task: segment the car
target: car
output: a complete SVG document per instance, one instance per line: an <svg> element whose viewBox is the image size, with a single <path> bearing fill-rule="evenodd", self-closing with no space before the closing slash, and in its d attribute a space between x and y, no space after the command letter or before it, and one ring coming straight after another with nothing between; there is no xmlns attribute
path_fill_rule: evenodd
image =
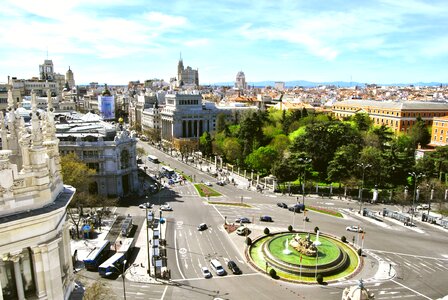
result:
<svg viewBox="0 0 448 300"><path fill-rule="evenodd" d="M240 269L236 264L234 261L230 260L229 262L228 260L227 266L232 272L234 274L242 274L241 270Z"/></svg>
<svg viewBox="0 0 448 300"><path fill-rule="evenodd" d="M199 230L197 231L202 231L207 229L208 227L206 223L202 223L200 224L199 224L197 228Z"/></svg>
<svg viewBox="0 0 448 300"><path fill-rule="evenodd" d="M356 232L362 233L363 231L363 230L360 226L354 225L346 227L346 229L347 231Z"/></svg>
<svg viewBox="0 0 448 300"><path fill-rule="evenodd" d="M161 205L160 208L161 211L171 211L173 210L172 207L171 207L168 205Z"/></svg>
<svg viewBox="0 0 448 300"><path fill-rule="evenodd" d="M293 205L295 206L291 206L287 209L290 211L296 212L299 213L301 212L301 208L298 206L297 206Z"/></svg>
<svg viewBox="0 0 448 300"><path fill-rule="evenodd" d="M260 216L260 221L269 222L273 222L273 221L272 217L265 215L264 216Z"/></svg>
<svg viewBox="0 0 448 300"><path fill-rule="evenodd" d="M143 203L139 205L139 208L144 209L149 208L149 209L153 207L153 204L152 204L148 202L144 203Z"/></svg>
<svg viewBox="0 0 448 300"><path fill-rule="evenodd" d="M239 235L247 236L248 235L251 233L250 229L244 226L241 226L237 228L236 233Z"/></svg>
<svg viewBox="0 0 448 300"><path fill-rule="evenodd" d="M278 205L276 206L283 208L288 208L287 204L282 202L280 202L276 204Z"/></svg>
<svg viewBox="0 0 448 300"><path fill-rule="evenodd" d="M223 181L217 181L216 184L220 186L224 186L225 184L225 182Z"/></svg>
<svg viewBox="0 0 448 300"><path fill-rule="evenodd" d="M218 276L222 276L226 274L225 270L224 269L220 263L217 259L212 259L210 263L211 270L212 268Z"/></svg>
<svg viewBox="0 0 448 300"><path fill-rule="evenodd" d="M250 223L252 222L248 219L250 218L244 217L240 217L236 219L235 218L235 223Z"/></svg>
<svg viewBox="0 0 448 300"><path fill-rule="evenodd" d="M204 182L205 185L208 186L212 186L212 183L207 181L208 182Z"/></svg>
<svg viewBox="0 0 448 300"><path fill-rule="evenodd" d="M201 268L201 271L205 279L206 278L211 278L212 276L212 275L208 268L204 266L204 267Z"/></svg>

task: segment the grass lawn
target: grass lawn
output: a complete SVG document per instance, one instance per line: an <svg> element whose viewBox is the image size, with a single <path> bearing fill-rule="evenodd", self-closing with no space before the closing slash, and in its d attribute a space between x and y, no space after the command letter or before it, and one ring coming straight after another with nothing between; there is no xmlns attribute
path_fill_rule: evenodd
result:
<svg viewBox="0 0 448 300"><path fill-rule="evenodd" d="M324 281L335 280L343 278L349 275L355 271L359 263L359 258L357 254L350 247L338 240L328 239L328 240L342 248L345 252L346 251L350 259L350 264L345 270L338 274L330 276L324 277ZM262 251L262 247L265 241L273 237L269 236L266 236L256 241L251 247L249 254L253 261L260 269L265 270L266 264ZM299 275L287 273L280 270L276 269L277 275L284 279L295 280L306 282L316 282L315 277L308 277L304 276L300 277ZM327 240L327 239L321 236L319 240L322 241L323 246L324 244L324 239ZM305 255L302 258L303 265L305 261ZM299 255L295 257L299 262ZM272 268L268 267L268 272ZM310 259L314 261L314 257ZM290 248L291 251L296 251L294 250ZM334 244L333 247L338 248L334 246ZM283 248L284 250L284 243Z"/></svg>
<svg viewBox="0 0 448 300"><path fill-rule="evenodd" d="M208 204L220 205L229 206L235 206L251 208L252 206L245 203L229 202L224 202L212 201L208 201Z"/></svg>
<svg viewBox="0 0 448 300"><path fill-rule="evenodd" d="M336 217L343 218L342 214L339 212L332 210L324 208L316 207L307 205L306 208L307 210L311 210L312 211L321 213L329 215Z"/></svg>
<svg viewBox="0 0 448 300"><path fill-rule="evenodd" d="M299 266L300 264L300 253L293 248L289 244L295 234L291 234L291 235L275 237L273 239L269 245L269 249L275 256L284 261ZM338 247L336 247L332 241L327 239L324 237L319 237L319 240L322 244L318 248L319 258L317 262L319 264L325 264L330 262L336 259L339 255L340 251ZM307 265L315 265L316 261L316 257L310 257L302 254L302 264L306 266ZM288 240L288 249L292 252L288 255L282 253L285 248L285 244L287 238ZM304 233L300 235L303 239L308 235ZM315 241L315 235L311 235L311 241Z"/></svg>
<svg viewBox="0 0 448 300"><path fill-rule="evenodd" d="M221 194L215 190L203 184L194 184L195 187L201 197L205 197L210 196L210 197L217 196L221 196Z"/></svg>

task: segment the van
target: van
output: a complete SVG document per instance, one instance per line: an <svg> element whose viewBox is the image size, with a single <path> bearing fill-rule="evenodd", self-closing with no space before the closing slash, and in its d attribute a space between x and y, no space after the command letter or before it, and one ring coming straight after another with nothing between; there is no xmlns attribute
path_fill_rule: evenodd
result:
<svg viewBox="0 0 448 300"><path fill-rule="evenodd" d="M241 226L237 228L236 232L238 235L242 235L246 236L250 234L250 232L249 228L248 228L244 226Z"/></svg>
<svg viewBox="0 0 448 300"><path fill-rule="evenodd" d="M217 275L221 276L225 275L225 271L221 264L220 263L217 259L212 259L210 263L211 268Z"/></svg>

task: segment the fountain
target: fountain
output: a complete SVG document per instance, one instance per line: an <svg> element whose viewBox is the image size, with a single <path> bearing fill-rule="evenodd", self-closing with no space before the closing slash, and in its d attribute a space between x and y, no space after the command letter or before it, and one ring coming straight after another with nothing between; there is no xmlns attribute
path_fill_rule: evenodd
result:
<svg viewBox="0 0 448 300"><path fill-rule="evenodd" d="M291 252L288 248L288 239L286 239L285 242L285 249L283 250L283 254L287 255L291 254Z"/></svg>
<svg viewBox="0 0 448 300"><path fill-rule="evenodd" d="M321 244L321 242L319 240L319 230L317 230L315 242L314 240L313 245L318 246L322 245Z"/></svg>

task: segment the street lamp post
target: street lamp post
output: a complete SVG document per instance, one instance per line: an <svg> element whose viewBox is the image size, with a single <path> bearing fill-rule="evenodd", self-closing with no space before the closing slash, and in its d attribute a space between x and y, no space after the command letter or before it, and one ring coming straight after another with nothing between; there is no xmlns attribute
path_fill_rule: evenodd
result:
<svg viewBox="0 0 448 300"><path fill-rule="evenodd" d="M303 205L305 205L305 195L306 177L306 168L307 164L308 164L313 161L312 160L311 158L299 158L298 160L302 163L304 164L304 171L303 175L302 192L303 192L302 199Z"/></svg>
<svg viewBox="0 0 448 300"><path fill-rule="evenodd" d="M409 176L410 174L413 178L414 176L414 190L412 206L411 213L411 226L413 225L414 209L415 202L417 195L417 182L418 178L423 177L424 175L423 173L409 172Z"/></svg>
<svg viewBox="0 0 448 300"><path fill-rule="evenodd" d="M370 164L360 163L359 162L358 166L362 168L362 184L360 192L360 207L359 214L363 213L362 212L363 196L364 181L365 171L365 169L372 166Z"/></svg>
<svg viewBox="0 0 448 300"><path fill-rule="evenodd" d="M123 292L124 300L126 300L126 296L125 283L125 272L127 260L124 260L123 265L122 276L123 288Z"/></svg>
<svg viewBox="0 0 448 300"><path fill-rule="evenodd" d="M148 263L147 272L149 276L151 276L150 267L150 259L149 242L149 228L148 213L148 209L146 205L145 204L146 220L146 224L147 228L146 229L147 247L147 257Z"/></svg>
<svg viewBox="0 0 448 300"><path fill-rule="evenodd" d="M117 270L119 272L121 272L123 287L123 294L124 300L126 300L126 296L125 281L125 275L127 260L124 260L122 270L119 270L116 266L112 264L111 266Z"/></svg>

